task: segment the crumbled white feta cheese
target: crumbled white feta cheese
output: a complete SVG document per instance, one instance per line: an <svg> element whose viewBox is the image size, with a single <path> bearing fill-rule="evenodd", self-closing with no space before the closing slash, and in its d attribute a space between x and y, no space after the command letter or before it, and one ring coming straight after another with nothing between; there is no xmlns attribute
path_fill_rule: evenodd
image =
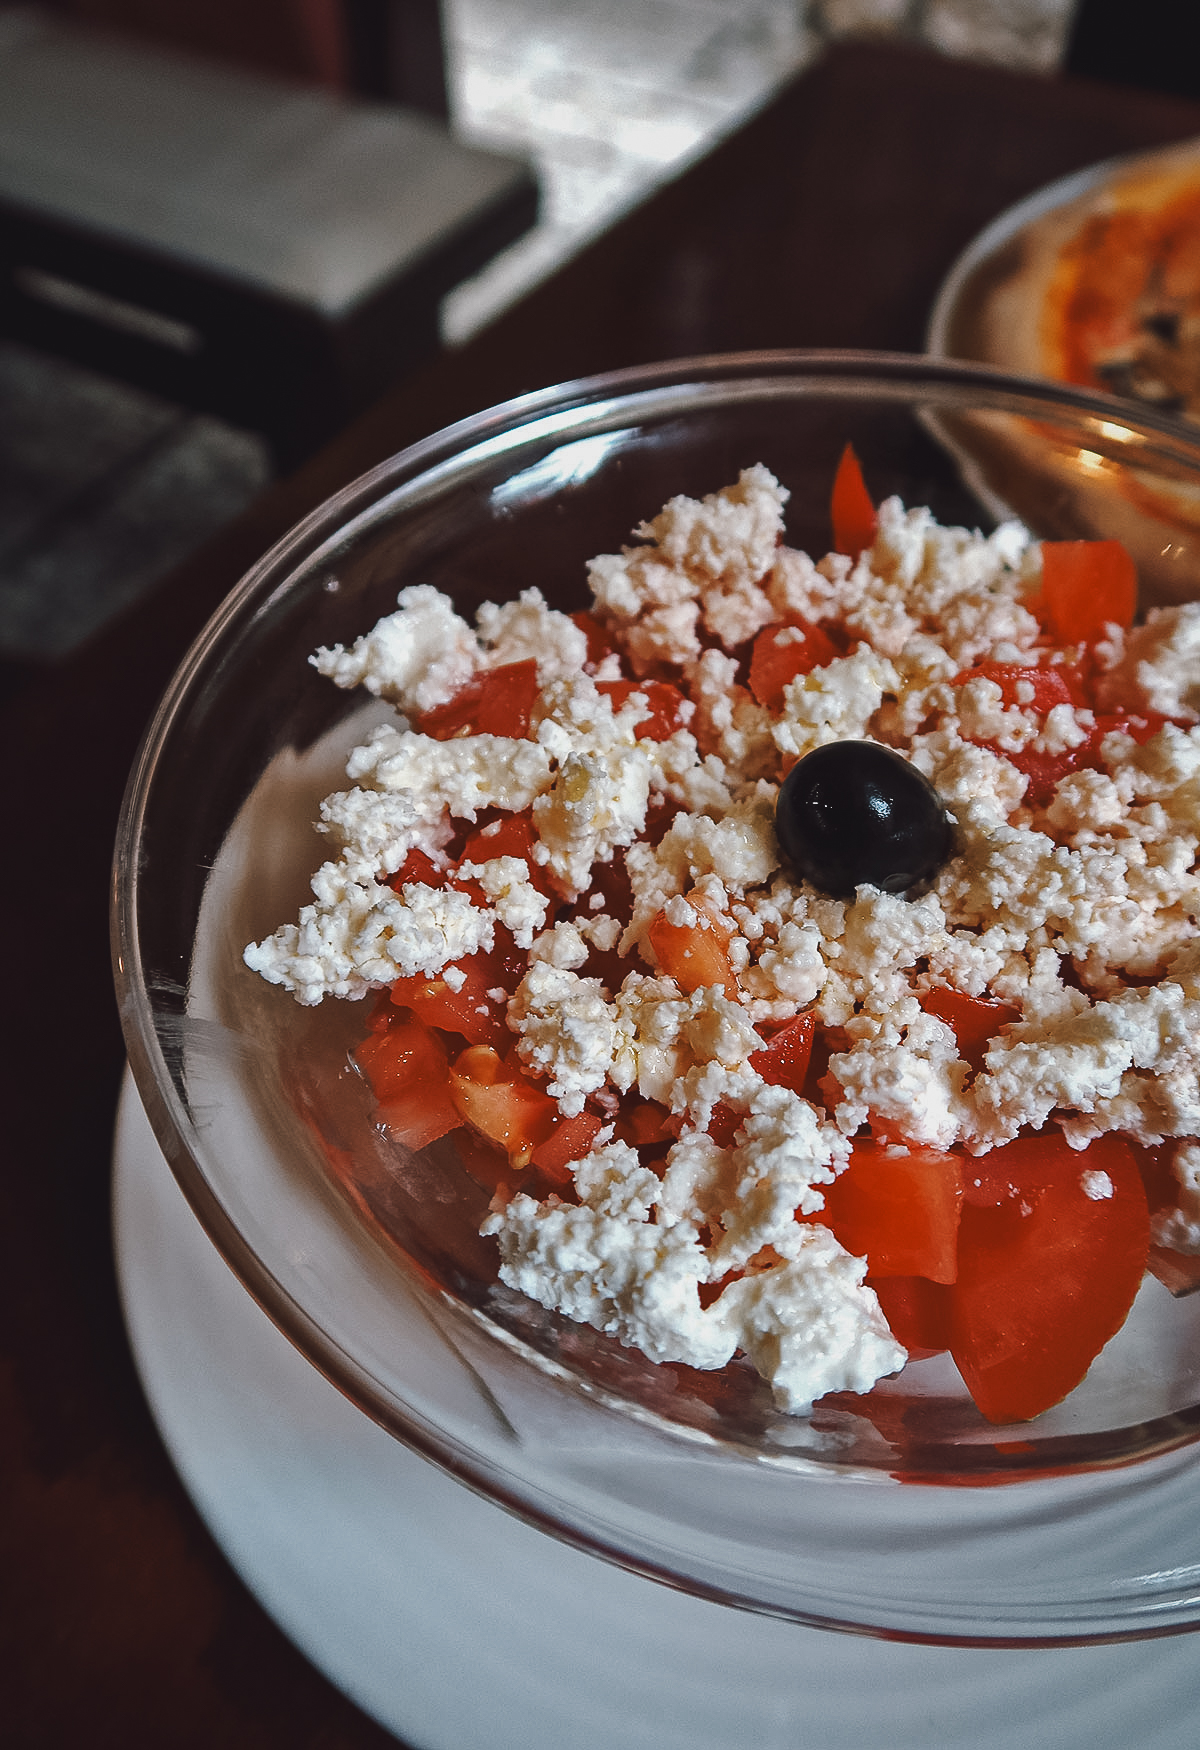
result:
<svg viewBox="0 0 1200 1750"><path fill-rule="evenodd" d="M1200 715L1200 603L1192 602L1171 609L1151 609L1143 624L1132 629L1125 637L1123 651L1104 679L1101 688L1102 701L1193 721Z"/></svg>
<svg viewBox="0 0 1200 1750"><path fill-rule="evenodd" d="M1172 1170L1179 1188L1177 1207L1157 1213L1152 1219L1152 1236L1154 1243L1190 1256L1200 1255L1200 1142L1188 1141L1177 1148L1172 1159Z"/></svg>
<svg viewBox="0 0 1200 1750"><path fill-rule="evenodd" d="M722 1267L706 1255L695 1218L670 1204L666 1185L627 1146L616 1141L596 1150L575 1168L581 1204L539 1203L520 1193L485 1222L483 1232L497 1237L503 1282L536 1301L611 1334L657 1361L675 1361L706 1369L722 1366L742 1348L773 1387L780 1406L791 1413L808 1413L815 1399L832 1390L867 1391L882 1374L897 1371L908 1357L889 1332L873 1293L862 1286L866 1262L850 1257L827 1230L789 1219L794 1235L787 1261L729 1284L706 1309L698 1292Z"/></svg>
<svg viewBox="0 0 1200 1750"><path fill-rule="evenodd" d="M244 962L269 982L283 986L305 1005L317 1004L326 995L355 998L406 975L437 973L450 962L494 945L494 921L491 913L473 905L465 894L449 888L433 888L417 883L406 884L398 894L373 882L332 884L326 903L303 907L297 925L286 925L262 943L248 946Z"/></svg>
<svg viewBox="0 0 1200 1750"><path fill-rule="evenodd" d="M517 1036L517 1052L528 1067L547 1076L547 1091L558 1099L563 1114L571 1116L582 1111L586 1095L605 1085L619 1050L629 1041L620 1012L606 1000L600 981L555 965L546 959L533 959L508 1006L508 1020Z"/></svg>
<svg viewBox="0 0 1200 1750"><path fill-rule="evenodd" d="M476 614L476 632L484 647L486 666L493 668L521 661L536 660L540 684L576 675L583 669L587 655L587 636L567 615L548 607L538 589L533 588L522 591L516 601L502 604L483 603Z"/></svg>
<svg viewBox="0 0 1200 1750"><path fill-rule="evenodd" d="M472 821L483 808L497 807L509 812L523 812L553 781L551 761L544 749L534 742L487 735L441 741L385 725L376 730L366 745L354 751L347 763L347 775L364 787L413 799L427 819L446 812Z"/></svg>
<svg viewBox="0 0 1200 1750"><path fill-rule="evenodd" d="M495 911L496 916L511 932L518 947L528 949L532 947L535 932L542 929L550 902L531 882L527 863L522 858L503 856L479 863L464 861L459 864L458 873L464 878L478 881Z"/></svg>
<svg viewBox="0 0 1200 1750"><path fill-rule="evenodd" d="M593 865L610 861L615 850L631 844L644 824L649 797L650 760L643 748L617 745L602 753L569 753L562 762L552 786L534 801L534 817L540 841L547 854L547 865L565 890L578 894L591 885Z"/></svg>
<svg viewBox="0 0 1200 1750"><path fill-rule="evenodd" d="M773 725L771 733L779 753L798 758L824 744L837 740L864 738L886 692L900 689L900 677L890 662L864 646L850 656L836 659L785 686L783 714Z"/></svg>
<svg viewBox="0 0 1200 1750"><path fill-rule="evenodd" d="M400 592L398 611L380 621L371 632L357 639L349 650L340 645L318 650L310 660L315 668L342 688L364 687L371 693L389 700L406 713L424 711L445 703L471 679L479 665L479 647L472 631L455 611L449 599L430 586L418 585Z"/></svg>
<svg viewBox="0 0 1200 1750"><path fill-rule="evenodd" d="M878 1138L981 1153L1049 1123L1077 1147L1113 1131L1151 1145L1173 1138L1177 1206L1154 1217L1157 1244L1200 1253L1200 604L1155 611L1127 635L1112 627L1097 648L1096 705L1122 728L1067 699L1043 705L1033 671L1077 656L1050 652L1031 604L1040 586L1041 546L1011 522L990 534L939 527L929 511L884 502L873 544L859 557L810 558L781 545L785 488L759 466L704 500L679 497L635 531L640 543L590 564L595 612L617 652L592 665L584 632L534 591L479 610L472 630L435 589L408 588L373 633L311 659L340 686L361 685L412 715L449 701L482 670L534 660L539 688L525 738L470 734L441 741L389 724L349 757L349 787L325 800L318 825L334 848L297 923L245 951L248 964L307 1004L441 971L454 991L467 982L458 961L493 944L498 923L530 957L513 996L499 987L518 1059L570 1116L604 1115L600 1142L574 1169L577 1202L519 1194L488 1217L509 1286L662 1359L715 1368L741 1349L796 1414L830 1389L863 1390L904 1362L856 1260L813 1217L863 1124ZM773 813L785 770L812 749L845 738L896 746L934 783L953 824L953 853L922 893L900 898L864 884L851 901L818 894L782 866ZM809 1009L826 1038L825 1110L755 1072L763 1025ZM651 930L658 917L681 931L719 927L733 978L689 993L659 971ZM768 623L779 654L824 624L839 655L786 682L779 710L758 703L749 643ZM529 857L485 854L504 822L485 827L455 873L479 885L486 906L448 883L456 825L491 809L532 822ZM939 988L1005 1005L987 1049L967 1063L952 1027L923 1006ZM636 1094L672 1115L651 1167L612 1132L622 1097ZM605 692L605 683L670 674L679 688L678 729L657 742L646 690ZM1090 1200L1114 1198L1113 1178L1080 1159L1080 1188ZM448 874L442 887L398 876L414 851ZM628 877L628 916L607 897Z"/></svg>
<svg viewBox="0 0 1200 1750"><path fill-rule="evenodd" d="M737 485L699 501L683 497L672 499L659 516L635 531L649 544L592 560L588 577L598 611L616 621L623 629L626 648L638 673L659 660L683 662L699 654L698 622L730 648L747 640L773 616L769 601L759 585L773 568L787 495L764 467L745 469Z"/></svg>
<svg viewBox="0 0 1200 1750"><path fill-rule="evenodd" d="M729 1285L710 1309L710 1316L723 1325L772 1388L778 1408L795 1415L809 1414L815 1401L831 1391L868 1392L879 1378L900 1370L908 1355L892 1336L873 1291L864 1285L865 1260L850 1257L827 1229L813 1225L805 1230L804 1244L798 1255L777 1268L743 1276Z"/></svg>

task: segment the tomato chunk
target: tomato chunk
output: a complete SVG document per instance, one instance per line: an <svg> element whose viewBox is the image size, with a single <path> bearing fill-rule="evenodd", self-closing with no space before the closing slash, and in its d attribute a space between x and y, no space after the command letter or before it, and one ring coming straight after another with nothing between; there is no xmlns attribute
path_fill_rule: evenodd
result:
<svg viewBox="0 0 1200 1750"><path fill-rule="evenodd" d="M981 1067L987 1046L1002 1027L1020 1018L1020 1011L1013 1006L993 999L971 997L947 987L937 987L921 995L921 1006L925 1011L949 1024L955 1035L962 1058L978 1071Z"/></svg>
<svg viewBox="0 0 1200 1750"><path fill-rule="evenodd" d="M419 1018L399 1010L386 1027L371 1031L358 1047L355 1056L376 1097L379 1118L398 1139L412 1149L423 1147L459 1126L463 1122L451 1098L447 1053L435 1034Z"/></svg>
<svg viewBox="0 0 1200 1750"><path fill-rule="evenodd" d="M759 704L772 711L778 711L782 705L785 687L793 680L833 661L839 654L837 647L820 627L802 620L795 620L786 624L775 624L764 627L754 640L747 679L750 692Z"/></svg>
<svg viewBox="0 0 1200 1750"><path fill-rule="evenodd" d="M917 1275L876 1277L868 1275L867 1284L875 1291L885 1318L896 1339L908 1352L910 1360L922 1359L949 1349L951 1341L952 1288Z"/></svg>
<svg viewBox="0 0 1200 1750"><path fill-rule="evenodd" d="M547 898L555 897L553 886L544 866L538 863L534 855L538 840L530 811L519 814L504 815L473 832L466 839L460 861L478 864L501 857L514 857L527 862L530 883Z"/></svg>
<svg viewBox="0 0 1200 1750"><path fill-rule="evenodd" d="M621 680L597 682L597 690L612 700L614 710L619 710L634 692L644 695L647 701L647 715L635 725L635 733L639 738L662 742L683 727L685 722L684 697L677 687L666 681L656 680L640 681Z"/></svg>
<svg viewBox="0 0 1200 1750"><path fill-rule="evenodd" d="M975 1402L988 1420L999 1423L1030 1419L1057 1403L1080 1383L1097 1354L1124 1323L1146 1267L1150 1229L1146 1197L1133 1149L1120 1136L1103 1136L1082 1152L1072 1150L1060 1134L1048 1133L1014 1142L968 1164L959 1241L959 1277L953 1291L951 1351Z"/></svg>
<svg viewBox="0 0 1200 1750"><path fill-rule="evenodd" d="M652 1100L639 1099L625 1104L616 1121L616 1136L633 1147L642 1148L673 1144L678 1138L683 1120L670 1112L668 1108Z"/></svg>
<svg viewBox="0 0 1200 1750"><path fill-rule="evenodd" d="M593 669L608 656L616 651L617 647L608 628L599 621L594 614L585 609L570 614L571 621L584 632L587 642L587 665Z"/></svg>
<svg viewBox="0 0 1200 1750"><path fill-rule="evenodd" d="M733 1146L736 1133L744 1121L744 1115L722 1100L715 1103L705 1132L719 1148L728 1148Z"/></svg>
<svg viewBox="0 0 1200 1750"><path fill-rule="evenodd" d="M774 1033L763 1048L750 1054L748 1062L767 1084L786 1087L802 1095L810 1063L815 1033L815 1022L812 1014L807 1012L795 1016Z"/></svg>
<svg viewBox="0 0 1200 1750"><path fill-rule="evenodd" d="M422 1078L436 1080L441 1077L447 1062L445 1050L430 1028L407 1010L398 1010L388 1017L386 1027L371 1031L358 1046L355 1055L377 1098L383 1099L401 1092Z"/></svg>
<svg viewBox="0 0 1200 1750"><path fill-rule="evenodd" d="M550 1138L559 1115L556 1102L526 1076L514 1058L502 1059L494 1049L486 1046L470 1046L457 1058L450 1071L450 1093L455 1106L463 1119L484 1137L504 1148L514 1168L528 1165L537 1146Z"/></svg>
<svg viewBox="0 0 1200 1750"><path fill-rule="evenodd" d="M1077 670L1060 665L1045 666L988 661L963 671L955 677L953 685L961 685L973 679L989 679L999 687L1005 708L1017 707L1045 714L1061 703L1087 707L1090 703Z"/></svg>
<svg viewBox="0 0 1200 1750"><path fill-rule="evenodd" d="M1137 606L1137 573L1132 557L1118 540L1050 542L1042 542L1042 598L1052 631L1063 643L1096 641L1109 623L1130 627Z"/></svg>
<svg viewBox="0 0 1200 1750"><path fill-rule="evenodd" d="M420 714L415 725L421 733L437 739L449 739L472 734L487 734L522 739L528 735L533 707L538 695L537 663L531 659L498 667L478 674L447 703Z"/></svg>
<svg viewBox="0 0 1200 1750"><path fill-rule="evenodd" d="M890 1145L864 1140L854 1144L849 1165L825 1191L825 1209L819 1217L851 1254L867 1257L872 1277L921 1276L942 1284L953 1283L958 1273L957 1239L963 1198L963 1157L929 1147Z"/></svg>
<svg viewBox="0 0 1200 1750"><path fill-rule="evenodd" d="M1027 749L1012 751L992 747L1027 776L1029 781L1024 800L1030 805L1043 806L1051 799L1056 785L1064 777L1077 770L1098 769L1102 763L1102 748L1105 735L1116 732L1126 734L1141 746L1158 733L1166 719L1162 716L1095 713L1095 723L1077 745L1060 753L1050 754Z"/></svg>
<svg viewBox="0 0 1200 1750"><path fill-rule="evenodd" d="M444 882L445 874L428 854L418 848L414 848L408 854L405 861L397 871L387 879L387 884L398 893L409 883L436 887L440 887Z"/></svg>
<svg viewBox="0 0 1200 1750"><path fill-rule="evenodd" d="M417 975L397 980L391 988L393 1002L410 1009L428 1025L452 1033L473 1044L503 1045L510 1037L505 1018L507 996L498 980L496 968L491 955L479 954L463 959L434 976ZM446 972L461 973L464 982L457 988L446 978Z"/></svg>
<svg viewBox="0 0 1200 1750"><path fill-rule="evenodd" d="M693 924L673 924L668 919L665 912L659 912L649 927L648 935L660 970L677 982L685 995L712 985L719 985L728 997L735 1000L739 988L729 960L727 948L728 934L706 910L693 906L698 921Z"/></svg>
<svg viewBox="0 0 1200 1750"><path fill-rule="evenodd" d="M848 442L842 453L832 489L831 510L834 550L856 559L874 542L877 528L876 510L867 490L858 458L852 446Z"/></svg>
<svg viewBox="0 0 1200 1750"><path fill-rule="evenodd" d="M576 1116L560 1119L547 1139L533 1148L530 1157L532 1166L546 1176L563 1184L569 1183L571 1179L570 1165L590 1152L603 1125L603 1120L599 1115L585 1110Z"/></svg>

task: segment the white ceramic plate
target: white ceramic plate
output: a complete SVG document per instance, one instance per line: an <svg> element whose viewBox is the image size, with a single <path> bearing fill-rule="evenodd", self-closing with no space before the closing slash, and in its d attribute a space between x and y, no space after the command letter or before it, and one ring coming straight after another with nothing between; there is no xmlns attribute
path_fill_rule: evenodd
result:
<svg viewBox="0 0 1200 1750"><path fill-rule="evenodd" d="M370 1715L418 1750L783 1750L1027 1750L1028 1745L1083 1750L1194 1750L1200 1646L1190 1635L1108 1647L1019 1652L911 1646L808 1629L694 1599L602 1563L527 1527L412 1454L353 1407L281 1336L229 1271L187 1208L127 1081L115 1141L114 1218L118 1265L130 1338L149 1401L176 1466L215 1538L257 1598L316 1666Z"/></svg>

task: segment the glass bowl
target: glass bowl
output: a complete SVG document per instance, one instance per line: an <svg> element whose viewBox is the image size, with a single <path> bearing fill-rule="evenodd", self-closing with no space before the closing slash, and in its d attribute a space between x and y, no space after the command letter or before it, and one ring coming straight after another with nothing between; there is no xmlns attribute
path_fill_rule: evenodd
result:
<svg viewBox="0 0 1200 1750"><path fill-rule="evenodd" d="M769 353L690 361L608 375L524 397L453 426L381 465L309 515L241 581L195 643L163 699L130 778L116 852L113 927L117 983L133 1076L167 1160L212 1240L252 1294L313 1364L384 1428L502 1506L583 1548L714 1600L803 1621L911 1639L982 1643L1063 1643L1177 1631L1200 1621L1200 1297L1174 1298L1148 1280L1125 1327L1074 1394L1035 1422L998 1430L977 1414L947 1357L913 1363L865 1396L832 1394L805 1420L777 1412L766 1387L740 1359L714 1374L658 1364L501 1287L491 1246L476 1233L488 1202L445 1141L411 1156L382 1138L346 1054L364 1024L360 1005L332 1001L308 1011L245 970L240 951L297 911L323 850L309 823L380 706L334 688L308 665L310 652L367 631L409 583L435 584L466 614L536 583L555 607L584 607L586 560L618 547L673 494L713 492L760 460L789 488L788 542L819 554L828 548L828 486L843 444L854 442L875 493L931 506L941 522L989 527L1014 479L1006 431L1024 460L1037 433L1054 462L1020 507L1041 537L1083 534L1065 457L1096 481L1095 457L1115 501L1131 481L1200 483L1200 445L1169 422L1133 416L1108 399L965 366L884 355ZM1200 586L1197 538L1181 529L1173 575Z"/></svg>

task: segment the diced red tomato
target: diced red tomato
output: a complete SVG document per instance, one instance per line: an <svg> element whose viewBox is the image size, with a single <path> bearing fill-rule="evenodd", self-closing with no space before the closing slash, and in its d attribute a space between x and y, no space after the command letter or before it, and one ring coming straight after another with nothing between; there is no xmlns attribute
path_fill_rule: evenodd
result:
<svg viewBox="0 0 1200 1750"><path fill-rule="evenodd" d="M570 1166L590 1152L603 1125L603 1119L598 1115L586 1110L575 1116L560 1119L547 1139L533 1148L530 1157L532 1166L547 1177L564 1185L571 1182Z"/></svg>
<svg viewBox="0 0 1200 1750"><path fill-rule="evenodd" d="M480 863L500 857L514 857L525 861L528 867L530 883L547 898L554 897L554 888L544 867L535 860L534 851L538 841L530 811L503 815L468 835L464 845L460 862Z"/></svg>
<svg viewBox="0 0 1200 1750"><path fill-rule="evenodd" d="M593 669L608 656L618 650L609 630L590 612L585 610L576 612L570 615L571 620L583 631L587 640L587 665Z"/></svg>
<svg viewBox="0 0 1200 1750"><path fill-rule="evenodd" d="M529 1164L534 1149L551 1137L559 1114L555 1100L526 1076L514 1058L503 1059L489 1046L470 1046L457 1058L450 1071L450 1092L461 1118L489 1140L504 1148L512 1166L522 1168Z"/></svg>
<svg viewBox="0 0 1200 1750"><path fill-rule="evenodd" d="M791 681L833 661L839 654L837 647L819 626L800 620L766 626L754 639L747 680L750 692L759 704L772 711L778 711L782 704L785 686Z"/></svg>
<svg viewBox="0 0 1200 1750"><path fill-rule="evenodd" d="M1094 725L1076 746L1057 754L1049 754L1027 749L1014 752L993 748L1029 777L1024 801L1031 806L1044 806L1052 797L1055 787L1062 778L1077 770L1096 769L1101 765L1103 740L1108 734L1118 732L1127 734L1140 745L1151 739L1167 720L1160 716L1132 717L1125 714L1097 714Z"/></svg>
<svg viewBox="0 0 1200 1750"><path fill-rule="evenodd" d="M616 1136L632 1147L644 1148L673 1143L678 1139L682 1120L659 1103L649 1100L638 1100L624 1105L616 1121Z"/></svg>
<svg viewBox="0 0 1200 1750"><path fill-rule="evenodd" d="M449 739L474 734L487 734L522 739L528 735L533 707L538 695L537 665L531 659L483 671L477 675L448 702L423 713L415 721L420 733L439 739Z"/></svg>
<svg viewBox="0 0 1200 1750"><path fill-rule="evenodd" d="M1092 703L1085 690L1078 670L1060 665L1044 665L991 662L983 662L956 675L953 685L961 685L973 679L989 679L999 687L1005 708L1017 707L1044 715L1060 703L1086 707Z"/></svg>
<svg viewBox="0 0 1200 1750"><path fill-rule="evenodd" d="M504 1150L484 1137L464 1123L455 1134L453 1146L457 1157L466 1171L475 1182L493 1193L503 1186L510 1192L521 1179L520 1171L514 1171Z"/></svg>
<svg viewBox="0 0 1200 1750"><path fill-rule="evenodd" d="M1132 1148L1121 1136L1102 1136L1083 1152L1073 1151L1060 1134L1051 1132L1014 1142L967 1164L959 1239L959 1276L953 1292L951 1351L978 1407L990 1421L1000 1423L1030 1419L1057 1403L1079 1384L1096 1356L1125 1321L1146 1266L1150 1233L1146 1197Z"/></svg>
<svg viewBox="0 0 1200 1750"><path fill-rule="evenodd" d="M943 1284L954 1282L958 1273L957 1237L963 1198L963 1158L957 1154L913 1145L897 1147L866 1141L855 1142L848 1167L825 1189L825 1208L818 1217L853 1255L867 1257L872 1277L921 1276Z"/></svg>
<svg viewBox="0 0 1200 1750"><path fill-rule="evenodd" d="M1194 1254L1185 1254L1163 1246L1152 1245L1149 1252L1148 1269L1174 1296L1190 1294L1200 1287L1200 1258Z"/></svg>
<svg viewBox="0 0 1200 1750"><path fill-rule="evenodd" d="M400 892L404 885L411 883L435 887L443 885L446 872L438 866L430 856L419 848L414 848L408 854L404 863L388 880L388 884L395 892Z"/></svg>
<svg viewBox="0 0 1200 1750"><path fill-rule="evenodd" d="M843 451L834 481L831 498L831 515L834 551L857 559L865 549L873 544L877 528L877 517L875 507L867 490L859 462L852 445L847 444Z"/></svg>
<svg viewBox="0 0 1200 1750"><path fill-rule="evenodd" d="M1133 1142L1131 1146L1142 1178L1150 1214L1156 1214L1175 1205L1178 1199L1179 1185L1173 1170L1172 1163L1177 1143L1169 1141L1155 1146L1148 1146Z"/></svg>
<svg viewBox="0 0 1200 1750"><path fill-rule="evenodd" d="M659 843L679 813L678 804L665 797L656 798L652 793L646 813L644 826L638 836L641 841L654 845ZM627 915L614 912L613 915Z"/></svg>
<svg viewBox="0 0 1200 1750"><path fill-rule="evenodd" d="M630 917L633 907L632 890L622 851L618 850L608 862L594 865L592 871L592 885L578 896L573 904L560 910L556 915L561 920L588 922L601 914L624 922ZM587 962L579 969L581 976L597 978L611 992L618 990L633 967L641 964L636 956L622 956L615 945L612 949L603 949L589 942Z"/></svg>
<svg viewBox="0 0 1200 1750"><path fill-rule="evenodd" d="M815 1022L812 1014L807 1012L795 1016L776 1031L762 1048L750 1054L748 1062L767 1084L787 1087L797 1094L802 1094L810 1063L815 1033Z"/></svg>
<svg viewBox="0 0 1200 1750"><path fill-rule="evenodd" d="M1127 713L1097 713L1095 727L1088 741L1088 763L1098 763L1102 744L1106 735L1117 733L1128 735L1137 745L1144 745L1160 732L1166 723L1172 720L1159 713L1146 713L1135 716Z"/></svg>
<svg viewBox="0 0 1200 1750"><path fill-rule="evenodd" d="M989 742L981 742L1027 775L1029 782L1024 800L1032 806L1042 806L1049 801L1058 782L1073 771L1100 767L1104 737L1115 732L1126 734L1140 745L1152 739L1169 719L1157 713L1140 714L1095 712L1094 723L1075 746L1054 755L1028 748L1014 751ZM992 679L1000 688L1004 706L1021 708L1043 717L1060 704L1091 708L1091 694L1079 666L1060 664L1042 666L985 662L961 673L954 679L957 686L977 677Z"/></svg>
<svg viewBox="0 0 1200 1750"><path fill-rule="evenodd" d="M922 1359L948 1350L951 1340L952 1287L917 1275L875 1277L868 1275L867 1284L875 1291L885 1318L896 1339L908 1352L910 1360Z"/></svg>
<svg viewBox="0 0 1200 1750"><path fill-rule="evenodd" d="M371 1032L357 1047L355 1055L377 1098L382 1099L401 1092L424 1077L435 1081L444 1076L447 1063L445 1050L431 1029L408 1010L396 1009L389 1018L386 1027Z"/></svg>
<svg viewBox="0 0 1200 1750"><path fill-rule="evenodd" d="M369 1033L357 1048L356 1057L376 1097L379 1119L409 1148L421 1148L458 1127L463 1122L450 1096L447 1054L439 1039L420 1019L399 1010L388 1027Z"/></svg>
<svg viewBox="0 0 1200 1750"><path fill-rule="evenodd" d="M395 1018L394 1008L391 1002L391 994L389 989L378 995L368 1011L367 1032L372 1033L384 1031L390 1026Z"/></svg>
<svg viewBox="0 0 1200 1750"><path fill-rule="evenodd" d="M921 1003L924 1010L950 1025L955 1035L961 1056L977 1071L982 1067L984 1053L989 1043L1002 1027L1019 1019L1020 1011L1011 1005L991 999L972 997L946 987L938 987L922 994Z"/></svg>
<svg viewBox="0 0 1200 1750"><path fill-rule="evenodd" d="M408 1089L402 1094L378 1103L378 1116L392 1134L407 1147L414 1150L423 1148L460 1127L463 1121L449 1096L448 1084L443 1082L436 1085L424 1084Z"/></svg>
<svg viewBox="0 0 1200 1750"><path fill-rule="evenodd" d="M619 710L635 691L646 696L648 714L635 725L635 733L639 738L662 742L684 726L684 697L677 687L668 682L660 680L632 681L598 681L597 690L612 700L614 711Z"/></svg>
<svg viewBox="0 0 1200 1750"><path fill-rule="evenodd" d="M744 1120L744 1115L722 1101L718 1101L714 1106L706 1131L710 1139L720 1148L728 1148L733 1146L735 1135Z"/></svg>
<svg viewBox="0 0 1200 1750"><path fill-rule="evenodd" d="M1100 767L1104 737L1120 731L1142 745L1158 733L1167 719L1157 714L1095 713L1093 726L1084 730L1077 745L1052 754L1029 747L1014 751L985 740L979 743L1008 761L1029 778L1024 801L1038 808L1049 802L1059 781L1074 771ZM956 676L956 685L981 676L997 682L1005 706L1017 706L1043 717L1060 704L1090 708L1089 693L1078 668L1065 665L1038 666L1017 664L983 663Z"/></svg>
<svg viewBox="0 0 1200 1750"><path fill-rule="evenodd" d="M515 947L510 932L497 925L494 949L464 957L433 976L419 974L395 980L389 991L392 1004L413 1011L425 1024L459 1036L471 1044L501 1046L512 1041L505 1017L508 997L514 992L528 964L528 953ZM461 973L463 981L457 990L446 977L447 972Z"/></svg>
<svg viewBox="0 0 1200 1750"><path fill-rule="evenodd" d="M1173 1170L1172 1161L1178 1144L1173 1140L1154 1146L1131 1144L1145 1187L1149 1211L1152 1217L1176 1207L1179 1201L1180 1186ZM1173 1294L1191 1293L1200 1283L1200 1257L1181 1253L1165 1246L1151 1245L1147 1268Z"/></svg>
<svg viewBox="0 0 1200 1750"><path fill-rule="evenodd" d="M1137 571L1127 549L1118 540L1042 542L1042 603L1053 634L1063 643L1092 642L1102 636L1106 625L1131 626L1137 604Z"/></svg>
<svg viewBox="0 0 1200 1750"><path fill-rule="evenodd" d="M594 864L592 871L592 885L580 899L578 909L586 915L593 915L599 910L622 921L630 917L633 906L632 887L623 854L618 850L609 862ZM592 901L597 895L602 896L603 904L593 910Z"/></svg>
<svg viewBox="0 0 1200 1750"><path fill-rule="evenodd" d="M464 975L464 984L457 990L445 979L445 971L432 977L417 975L396 981L392 988L392 1000L413 1010L428 1025L452 1033L473 1044L504 1045L510 1037L505 1018L506 1000L495 999L490 993L501 988L491 976L487 956L477 954L457 962L455 969Z"/></svg>
<svg viewBox="0 0 1200 1750"><path fill-rule="evenodd" d="M666 976L673 977L685 994L713 985L719 985L728 997L735 1000L739 989L727 952L728 932L703 908L693 906L697 913L697 923L689 925L677 925L669 922L664 912L657 913L647 933L659 968Z"/></svg>

